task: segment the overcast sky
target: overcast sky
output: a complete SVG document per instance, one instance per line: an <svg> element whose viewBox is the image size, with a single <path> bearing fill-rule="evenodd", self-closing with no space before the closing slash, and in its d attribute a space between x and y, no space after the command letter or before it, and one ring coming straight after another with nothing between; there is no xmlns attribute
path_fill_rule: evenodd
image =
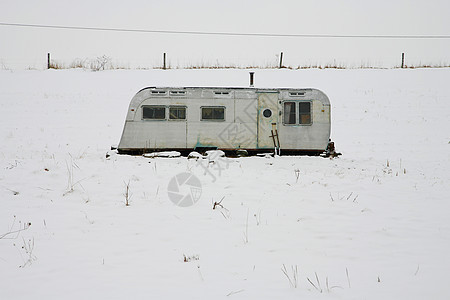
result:
<svg viewBox="0 0 450 300"><path fill-rule="evenodd" d="M250 33L302 34L360 35L450 35L450 0L411 1L393 0L364 1L360 0L308 0L304 1L230 0L226 1L200 0L183 1L179 0L154 1L134 0L123 1L109 0L79 0L75 1L61 0L18 0L12 1L0 0L0 23L10 23L115 28L157 30ZM285 64L293 66L312 64L342 63L348 66L369 65L391 66L400 64L402 51L406 53L406 63L450 64L450 39L384 39L252 37L116 32L88 31L61 29L49 29L0 26L0 66L44 68L48 51L53 59L68 63L77 58L93 58L106 54L119 64L134 66L150 67L161 65L162 52L166 52L172 67L204 64L268 65L277 63L279 53L283 50Z"/></svg>

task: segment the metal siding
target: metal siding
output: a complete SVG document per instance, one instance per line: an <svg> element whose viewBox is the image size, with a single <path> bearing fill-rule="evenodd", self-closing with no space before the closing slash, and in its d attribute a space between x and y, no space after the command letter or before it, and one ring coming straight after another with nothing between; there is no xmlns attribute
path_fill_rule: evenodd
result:
<svg viewBox="0 0 450 300"><path fill-rule="evenodd" d="M235 115L234 114L234 99L215 98L211 99L193 99L190 102L190 111L195 111L194 116L188 120L187 127L187 148L206 147L215 147L224 148L228 144L221 139L220 133L226 130L226 129L229 124L234 122ZM208 106L217 107L225 107L225 120L201 120L201 107L210 107Z"/></svg>
<svg viewBox="0 0 450 300"><path fill-rule="evenodd" d="M272 136L272 123L276 124L275 128L277 128L278 122L278 93L259 93L258 96L258 108L257 112L258 124L257 148L274 148L274 144ZM269 117L264 117L263 113L265 109L269 109L272 111L272 115Z"/></svg>
<svg viewBox="0 0 450 300"><path fill-rule="evenodd" d="M312 123L309 125L282 125L279 130L281 149L292 149L315 150L325 150L330 134L330 127L329 122L330 118L329 105L323 105L321 101L317 100L308 100L312 102L311 113ZM307 99L303 100L294 100L290 99L286 102L297 102L308 101Z"/></svg>
<svg viewBox="0 0 450 300"><path fill-rule="evenodd" d="M251 149L257 149L257 103L256 98L248 98L246 99L235 99L235 123L227 128L227 134L231 144L236 148ZM257 97L254 93L252 97Z"/></svg>
<svg viewBox="0 0 450 300"><path fill-rule="evenodd" d="M124 130L122 138L118 148L134 148L138 149L159 148L186 148L186 122L159 121L147 121L137 122L127 121Z"/></svg>
<svg viewBox="0 0 450 300"><path fill-rule="evenodd" d="M320 149L325 149L330 135L331 126L330 121L330 103L328 97L320 91L315 89L269 89L261 90L249 88L202 88L147 88L140 91L132 98L127 114L122 136L119 145L119 149L172 148L194 148L198 146L213 146L225 149L241 148L246 149L273 148L273 141L271 137L272 122L277 123L281 149L315 150ZM282 117L278 115L279 107L279 101L299 101L313 98L312 113L312 125L282 126ZM143 105L183 105L187 107L187 121L155 121L141 120L142 112L140 108ZM226 121L201 121L200 106L225 106ZM186 96L170 96L170 90L181 90L186 91ZM265 108L270 108L273 115L269 118L265 118L262 114ZM289 96L289 91L299 91L304 92L303 96L293 97ZM152 95L151 90L167 90L165 95ZM215 95L214 90L231 92L227 95Z"/></svg>

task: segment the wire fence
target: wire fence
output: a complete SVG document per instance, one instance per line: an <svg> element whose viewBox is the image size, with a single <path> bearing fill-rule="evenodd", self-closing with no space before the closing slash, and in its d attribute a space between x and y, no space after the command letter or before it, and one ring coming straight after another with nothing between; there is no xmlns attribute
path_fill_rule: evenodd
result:
<svg viewBox="0 0 450 300"><path fill-rule="evenodd" d="M352 58L311 60L305 59L301 60L287 59L283 52L281 52L266 59L255 60L238 58L216 59L204 59L206 58L194 59L191 57L172 57L168 54L162 52L160 58L154 57L149 59L139 58L130 59L124 58L116 58L105 55L94 57L78 58L63 56L54 56L49 53L45 57L22 59L4 59L0 57L0 70L14 70L18 69L33 70L56 69L73 69L77 68L97 71L104 70L127 69L145 70L146 69L290 69L294 70L301 69L378 69L401 68L446 68L450 67L450 63L446 61L425 61L416 57L409 58L403 53L397 54L397 63L390 61L387 62L380 59L371 59L356 61L352 61Z"/></svg>
<svg viewBox="0 0 450 300"><path fill-rule="evenodd" d="M307 34L252 32L230 32L163 30L53 25L42 24L4 23L0 22L0 29L13 38L0 51L0 69L56 69L79 68L96 70L119 69L224 69L231 68L248 69L253 68L266 69L285 68L289 69L324 68L348 69L355 68L393 68L450 67L449 49L450 45L450 35L364 35L334 34ZM15 35L20 30L20 39ZM49 58L47 52L52 52Z"/></svg>

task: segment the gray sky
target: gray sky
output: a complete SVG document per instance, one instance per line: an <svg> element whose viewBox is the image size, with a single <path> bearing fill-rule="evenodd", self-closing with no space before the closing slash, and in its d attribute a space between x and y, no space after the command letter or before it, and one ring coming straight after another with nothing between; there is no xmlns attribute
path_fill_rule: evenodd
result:
<svg viewBox="0 0 450 300"><path fill-rule="evenodd" d="M359 35L450 35L450 0L410 1L400 0L358 1L354 0L256 1L171 0L161 1L130 0L126 1L86 0L69 1L65 0L18 0L14 1L0 0L0 23L13 23L93 27L161 30L252 33ZM406 62L412 64L450 64L450 39L381 39L249 37L116 32L86 31L62 29L47 29L0 26L0 36L2 43L0 50L0 66L41 68L46 65L46 52L52 53L52 58L68 64L77 58L93 58L103 55L110 56L118 65L150 67L160 65L163 51L167 53L170 64L174 67L199 64L272 65L277 64L279 52L283 51L285 64L293 66L313 64L340 63L350 66L371 65L388 66L399 65L402 51L406 53Z"/></svg>

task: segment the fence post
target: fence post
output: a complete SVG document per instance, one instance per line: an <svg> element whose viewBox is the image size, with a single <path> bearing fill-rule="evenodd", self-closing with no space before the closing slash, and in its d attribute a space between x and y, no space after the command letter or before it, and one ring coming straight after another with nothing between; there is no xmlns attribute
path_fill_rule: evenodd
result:
<svg viewBox="0 0 450 300"><path fill-rule="evenodd" d="M50 53L47 53L47 69L50 69L51 65L50 58Z"/></svg>
<svg viewBox="0 0 450 300"><path fill-rule="evenodd" d="M404 53L402 53L402 59L401 68L404 68Z"/></svg>
<svg viewBox="0 0 450 300"><path fill-rule="evenodd" d="M283 63L282 65L283 59L283 51L282 53L281 51L280 56L279 68L283 68Z"/></svg>
<svg viewBox="0 0 450 300"><path fill-rule="evenodd" d="M166 70L166 53L163 53L163 69Z"/></svg>

